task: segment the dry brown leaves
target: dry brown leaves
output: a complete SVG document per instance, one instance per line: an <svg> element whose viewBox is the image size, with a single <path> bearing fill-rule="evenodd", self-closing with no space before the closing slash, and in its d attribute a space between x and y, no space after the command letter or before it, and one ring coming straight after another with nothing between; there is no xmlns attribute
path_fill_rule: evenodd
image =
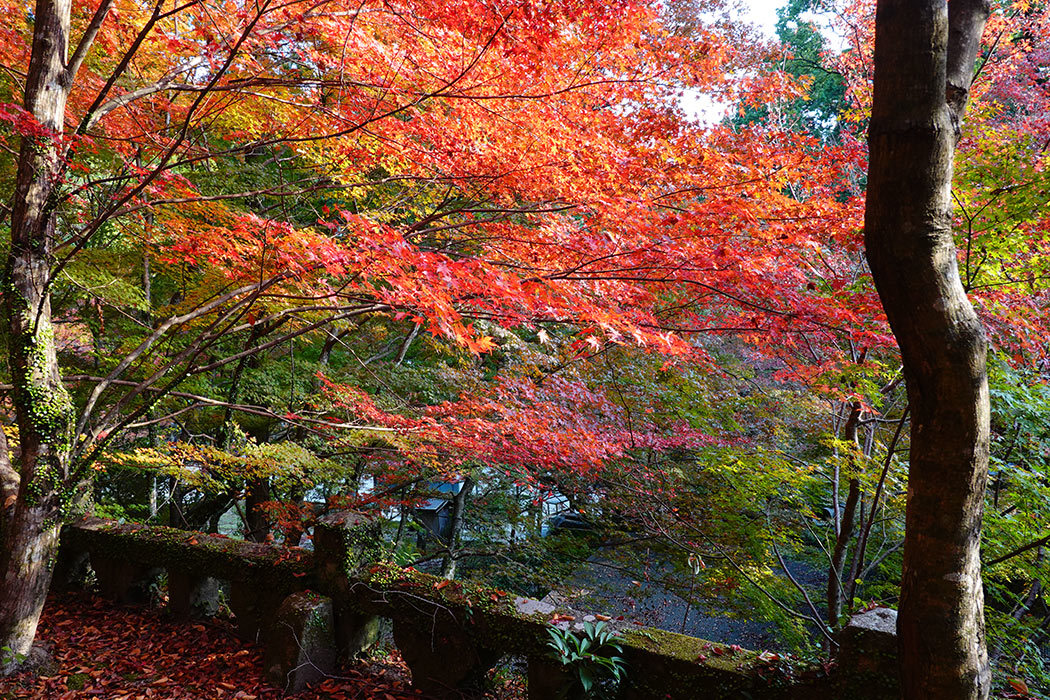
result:
<svg viewBox="0 0 1050 700"><path fill-rule="evenodd" d="M160 611L138 606L118 606L84 594L64 594L48 599L37 638L51 647L58 668L54 675L33 678L25 674L0 680L0 700L67 700L87 698L110 700L272 700L282 697L281 692L265 683L262 666L262 648L236 638L231 624L219 621L187 623L170 620ZM409 688L407 669L395 652L385 659L342 670L339 678L326 680L313 690L285 697L301 700L419 700L423 696Z"/></svg>

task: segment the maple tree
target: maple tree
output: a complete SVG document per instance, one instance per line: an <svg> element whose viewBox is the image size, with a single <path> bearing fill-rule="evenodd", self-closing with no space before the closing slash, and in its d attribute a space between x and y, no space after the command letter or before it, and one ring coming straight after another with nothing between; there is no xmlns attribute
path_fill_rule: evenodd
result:
<svg viewBox="0 0 1050 700"><path fill-rule="evenodd" d="M128 465L151 465L141 493L167 485L171 522L205 528L242 499L249 537L264 539L275 521L293 544L314 515L305 492L323 487L333 504L400 510L393 550L403 547L407 507L425 496L426 480L467 478L480 484L467 508L495 508L489 482L517 493L503 505L514 523L536 515L520 501L557 491L583 510L596 500L615 514L646 506L639 520L685 552L711 560L710 590L740 585L739 557L752 557L756 584L792 595L774 573L781 550L801 545L796 531L820 499L831 502L826 614L810 609L804 617L836 629L855 607L856 581L886 558L865 550L873 523L899 506L896 452L906 444L896 345L862 258L865 133L871 102L873 3L850 3L843 15L855 45L841 55L822 54L797 2L781 18L795 22L793 58L734 23L711 20L719 4L450 2L233 4L196 0L173 6L113 0L74 6L44 1L0 34L5 76L1 165L12 174L11 241L4 290L15 430L0 455L3 537L0 644L23 652L31 642L59 526L77 510L101 468L103 497ZM964 284L995 341L1018 367L1044 359L1045 239L1040 70L1046 13L1010 7L992 16L955 178ZM741 116L706 126L685 116L681 96L697 92L740 108ZM844 84L847 112L807 112L815 59L843 77L820 84L834 106ZM803 424L828 405L839 415L831 440ZM821 447L740 449L784 439ZM733 377L768 394L741 401ZM463 555L452 538L444 555L448 574ZM824 464L817 476L793 462L798 456ZM771 532L755 536L748 519L762 516ZM133 503L106 504L114 515L133 515ZM741 499L766 511L738 513ZM366 472L377 488L361 493Z"/></svg>
<svg viewBox="0 0 1050 700"><path fill-rule="evenodd" d="M971 108L953 145L956 166L949 201L938 206L951 217L946 223L959 256L962 291L973 305L994 352L993 381L1001 381L996 375L1013 373L1002 364L1005 358L1038 386L1047 348L1034 331L1041 323L1040 308L1046 305L1046 287L1040 263L1045 253L1044 230L1032 220L1039 198L1042 157L1032 145L1046 132L1040 118L1045 92L1032 77L1045 62L1039 38L1045 31L1045 10L1022 4L994 4L984 33L971 31L970 41L980 42L971 86L967 69L952 79L968 90ZM949 446L975 450L973 489L959 484L951 490L957 496L970 491L969 503L952 506L951 511L979 533L984 488L982 475L988 450L978 431L975 441L958 435L931 440L930 445L911 443L910 484L926 473L924 452L946 458ZM875 3L851 6L848 35L857 43L838 65L848 78L857 107L853 116L862 126L871 108L872 45ZM950 633L973 653L964 664L961 650L955 660L942 659L930 665L948 676L956 672L967 690L940 690L952 698L963 692L988 693L987 680L982 674L983 622L979 601L968 600L956 609L961 618L980 620ZM946 651L950 645L940 643L919 652L914 640L934 638L929 626L917 621L934 608L924 602L902 603L902 641L906 656ZM920 580L934 568L932 558L920 552L915 537L906 556L903 598L921 598L932 590ZM894 333L907 335L903 325L919 328L917 307L920 294L914 290L900 300ZM993 422L993 461L1000 466L999 479L1015 470L1002 434L1005 426ZM1000 550L1002 518L997 498L988 500L984 520L995 527L986 539L986 548ZM933 693L934 679L920 680L921 664L904 669L912 693ZM918 369L908 370L908 361L922 368L938 367L931 345L926 344L918 355L904 354L905 375ZM948 482L938 475L913 493L926 493L943 508L949 501L941 491ZM1004 606L1020 619L1029 608L1003 600L1000 580L992 584L994 607ZM949 400L947 387L941 387L934 402L938 410L967 410L968 401ZM914 532L924 529L920 519L932 511L917 502L909 507L909 529ZM977 567L976 540L972 533L966 539L971 570L962 580L971 580ZM930 436L930 416L913 416L911 430ZM1015 178L1013 154L1017 153L1029 175ZM963 679L965 666L984 679L971 690L969 678ZM896 166L890 166L889 190L902 185ZM1000 609L990 619L996 638L1002 634ZM991 179L982 179L992 161L1004 167ZM1023 469L1017 469L1019 490L1024 490L1027 477ZM899 60L899 49L890 48L882 60ZM950 430L966 422L952 417L944 424ZM960 466L950 471L965 482L967 470ZM917 377L909 376L909 393L916 384L924 386ZM997 392L995 404L1011 399ZM940 555L947 557L951 547L938 547ZM986 423L978 406L976 424ZM945 594L935 596L939 602L952 598ZM918 76L924 72L914 67L911 74ZM964 94L953 88L948 96ZM955 362L957 369L971 363ZM993 413L1004 409L993 403ZM976 594L980 596L982 586L976 584ZM984 357L979 347L974 357ZM957 565L943 560L944 567ZM1004 574L993 570L996 579ZM912 396L911 407L919 400ZM899 95L899 87L890 90Z"/></svg>
<svg viewBox="0 0 1050 700"><path fill-rule="evenodd" d="M690 349L661 318L684 281L716 296L768 288L764 281L782 261L726 247L735 230L713 239L698 228L705 221L749 222L799 206L778 192L788 176L814 166L806 157L749 163L755 144L725 129L711 137L681 126L674 97L681 87L730 90L728 74L742 58L727 35L704 29L683 38L662 28L656 8L630 3L475 8L472 4L408 4L404 7L289 4L234 8L202 2L153 7L107 0L89 7L42 1L25 24L4 33L4 56L29 70L12 75L8 91L26 96L3 113L15 179L4 297L18 442L5 452L0 639L17 654L25 653L33 637L60 525L88 493L95 460L116 437L187 412L185 407L159 417L153 410L170 398L273 416L281 414L237 403L236 376L226 401L176 389L182 382L244 365L246 358L312 332L378 313L408 318L476 352L493 349L493 340L468 319L510 326L544 321L590 327L582 341L594 348L626 339L680 353ZM65 281L89 306L137 307L138 331L94 358L99 374L61 374L57 352L71 348L53 294ZM104 264L103 248L123 248L144 270L142 287L128 283L128 264ZM330 192L325 205L296 210L285 203L308 192ZM153 298L152 279L158 274L177 283L165 303ZM705 270L703 256L737 292L692 277ZM709 207L666 215L705 190ZM260 159L271 165L266 180L243 186ZM781 86L771 82L744 86L752 100ZM290 417L300 426L339 426L328 418ZM650 232L663 226L682 234L653 242ZM245 173L216 182L211 167ZM533 400L535 422L552 410ZM502 409L467 403L454 411ZM753 313L728 323L756 326ZM828 205L813 199L814 216Z"/></svg>

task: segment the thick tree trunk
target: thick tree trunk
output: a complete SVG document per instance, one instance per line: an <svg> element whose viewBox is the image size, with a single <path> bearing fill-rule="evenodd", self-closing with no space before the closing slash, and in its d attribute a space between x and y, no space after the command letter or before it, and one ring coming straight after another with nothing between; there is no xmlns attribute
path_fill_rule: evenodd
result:
<svg viewBox="0 0 1050 700"><path fill-rule="evenodd" d="M7 524L13 514L18 492L20 477L12 463L12 457L6 436L0 428L0 547L4 546Z"/></svg>
<svg viewBox="0 0 1050 700"><path fill-rule="evenodd" d="M245 517L246 521L244 535L247 540L257 542L265 541L271 530L271 525L266 513L260 506L270 500L269 479L264 477L250 480L246 483L245 506Z"/></svg>
<svg viewBox="0 0 1050 700"><path fill-rule="evenodd" d="M74 406L60 378L51 314L49 283L55 225L54 200L61 167L62 134L66 102L75 68L66 69L70 22L70 0L39 0L34 13L34 38L25 92L24 106L38 121L41 132L23 136L11 209L11 243L3 274L2 291L15 410L19 432L19 486L0 561L0 647L8 647L16 654L29 653L51 574L61 520L79 500L81 484L71 470L70 459L74 426Z"/></svg>
<svg viewBox="0 0 1050 700"><path fill-rule="evenodd" d="M869 140L870 158L865 233L868 260L884 307L901 350L912 418L908 498L899 627L902 685L905 699L960 700L988 697L990 677L984 636L983 601L979 554L982 508L988 465L989 411L984 330L961 286L952 231L951 177L954 150L973 72L978 43L990 8L979 0L879 0L876 19L874 98Z"/></svg>
<svg viewBox="0 0 1050 700"><path fill-rule="evenodd" d="M4 572L0 584L0 633L5 641L2 646L10 650L0 654L0 675L5 675L17 669L20 657L29 655L50 582L54 559L57 553L60 525L49 510L20 502L16 508L8 532L8 539L0 556L0 572Z"/></svg>

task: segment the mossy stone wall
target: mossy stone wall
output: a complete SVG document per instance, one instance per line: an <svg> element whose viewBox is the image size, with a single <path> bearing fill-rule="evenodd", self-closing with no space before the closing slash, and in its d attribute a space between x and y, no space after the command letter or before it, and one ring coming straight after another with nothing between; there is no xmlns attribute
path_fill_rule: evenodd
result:
<svg viewBox="0 0 1050 700"><path fill-rule="evenodd" d="M260 622L275 619L278 607L289 594L312 589L332 599L337 640L355 639L379 617L393 620L401 642L414 648L404 656L424 687L435 669L456 667L456 677L474 683L478 674L458 668L464 663L487 667L506 654L527 657L538 668L552 665L548 644L551 622L565 629L582 629L583 621L595 619L582 612L563 609L476 584L447 580L377 560L379 536L375 523L358 514L341 513L325 517L314 529L315 552L277 547L163 527L149 527L88 518L66 527L62 539L67 558L81 552L118 557L145 567L163 567L186 574L228 580L237 591L257 590L256 599L273 610L256 610L251 616ZM894 678L880 678L893 672L893 660L886 658L888 643L884 638L872 664L863 644L850 647L849 668L802 667L771 661L771 656L652 628L610 622L621 633L628 673L623 695L626 700L672 699L833 700L862 697L868 700L891 700L899 696ZM458 645L425 645L426 631L439 619L441 635L461 641ZM454 658L459 647L471 649L471 659Z"/></svg>

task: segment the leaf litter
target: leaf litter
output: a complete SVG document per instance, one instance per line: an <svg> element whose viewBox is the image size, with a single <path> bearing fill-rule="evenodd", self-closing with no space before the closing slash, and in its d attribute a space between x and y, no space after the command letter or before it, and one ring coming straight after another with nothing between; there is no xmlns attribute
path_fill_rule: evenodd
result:
<svg viewBox="0 0 1050 700"><path fill-rule="evenodd" d="M37 676L27 673L0 679L0 700L75 700L93 698L105 700L361 700L417 700L428 697L410 687L411 674L395 648L380 658L366 658L340 670L338 677L329 678L307 691L286 695L266 681L263 668L264 647L237 638L235 625L227 620L177 621L160 610L143 606L120 605L80 592L49 596L36 637L53 654L54 665ZM525 697L521 678L500 681L485 697L500 700Z"/></svg>

